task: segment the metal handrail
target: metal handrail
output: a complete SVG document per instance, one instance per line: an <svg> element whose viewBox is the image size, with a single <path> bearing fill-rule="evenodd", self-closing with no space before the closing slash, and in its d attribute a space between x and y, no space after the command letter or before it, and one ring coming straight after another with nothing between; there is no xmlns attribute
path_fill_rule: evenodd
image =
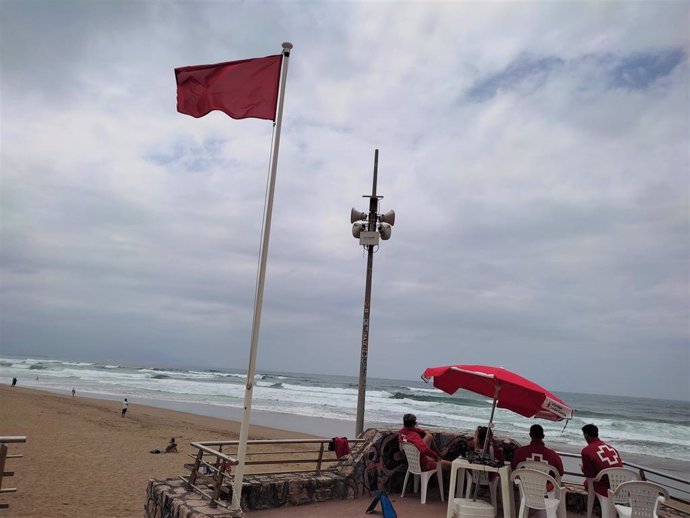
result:
<svg viewBox="0 0 690 518"><path fill-rule="evenodd" d="M18 454L8 455L8 448L7 444L21 443L25 443L27 439L26 436L0 436L0 494L5 493L17 492L17 488L2 488L3 478L14 476L14 471L5 471L6 459L23 458L23 454ZM9 508L9 504L5 503L0 503L0 509L5 509Z"/></svg>
<svg viewBox="0 0 690 518"><path fill-rule="evenodd" d="M210 507L220 506L227 507L220 499L223 483L226 477L230 476L229 467L239 464L238 460L222 450L224 446L232 447L238 446L240 441L235 440L192 441L191 446L197 449L197 455L189 455L196 460L191 468L189 477L179 477L187 482L187 488L198 492L210 500ZM323 463L339 463L340 459L325 458L325 445L333 439L277 439L275 440L247 440L247 446L307 445L312 444L319 444L319 449L264 451L247 452L247 456L265 455L269 456L295 454L308 454L319 453L315 458L275 458L268 460L246 460L245 465L266 465L309 464L314 463L314 469L307 469L293 470L288 472L321 472ZM210 484L209 489L213 489L212 494L198 486L197 481L199 477L208 480ZM364 439L348 439L349 444L363 444L368 442ZM204 460L204 455L214 457L214 461L208 462ZM278 471L265 471L257 474L265 474L278 473ZM205 466L205 473L200 472L201 466Z"/></svg>
<svg viewBox="0 0 690 518"><path fill-rule="evenodd" d="M332 439L276 439L274 440L270 439L266 439L262 440L248 440L247 445L266 444L306 444L313 443L311 444L329 443ZM217 441L197 441L191 444L212 445L238 445L240 441L238 440L223 440ZM348 439L348 443L361 443L366 442L366 439Z"/></svg>

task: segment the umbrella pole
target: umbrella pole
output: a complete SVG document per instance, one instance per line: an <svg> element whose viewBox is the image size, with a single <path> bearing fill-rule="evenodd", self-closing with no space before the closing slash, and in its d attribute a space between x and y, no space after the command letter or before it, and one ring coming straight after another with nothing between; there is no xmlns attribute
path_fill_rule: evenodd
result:
<svg viewBox="0 0 690 518"><path fill-rule="evenodd" d="M483 462L486 453L488 449L489 441L493 419L500 389L500 384L497 384L495 391L492 407L489 423L487 429L480 459ZM475 501L477 497L479 484L475 482L475 486L472 500Z"/></svg>

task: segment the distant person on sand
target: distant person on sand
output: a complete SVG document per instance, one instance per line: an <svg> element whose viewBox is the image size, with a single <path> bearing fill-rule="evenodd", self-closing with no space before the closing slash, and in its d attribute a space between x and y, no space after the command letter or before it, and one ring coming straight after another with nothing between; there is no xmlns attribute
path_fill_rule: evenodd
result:
<svg viewBox="0 0 690 518"><path fill-rule="evenodd" d="M403 421L404 426L398 432L399 443L408 442L414 445L420 451L420 465L423 471L427 471L436 469L436 461L441 462L442 469L449 470L451 466L451 462L443 459L437 451L432 434L416 427L417 423L415 414L404 414Z"/></svg>
<svg viewBox="0 0 690 518"><path fill-rule="evenodd" d="M124 398L124 400L122 403L121 417L124 417L128 409L128 402L127 398Z"/></svg>
<svg viewBox="0 0 690 518"><path fill-rule="evenodd" d="M165 453L177 453L177 442L176 444L175 439L176 438L172 437L165 450Z"/></svg>
<svg viewBox="0 0 690 518"><path fill-rule="evenodd" d="M538 424L531 425L529 434L531 439L530 444L519 448L515 450L511 464L513 471L521 461L536 461L548 464L557 469L558 473L562 476L564 471L562 461L557 452L546 447L543 441L544 437L544 431L542 426Z"/></svg>
<svg viewBox="0 0 690 518"><path fill-rule="evenodd" d="M582 427L584 438L588 444L581 452L582 464L582 472L587 479L594 478L604 469L615 467L622 467L623 463L619 454L616 449L600 440L598 436L598 428L593 424L588 424ZM608 477L603 477L601 481L594 483L594 490L599 500L602 511L602 518L609 518L608 492L609 486ZM588 487L589 480L585 480L585 488Z"/></svg>
<svg viewBox="0 0 690 518"><path fill-rule="evenodd" d="M150 453L154 454L169 453L178 453L177 448L177 443L175 442L175 438L173 437L170 441L166 447L164 451L162 451L159 449L155 449L150 451Z"/></svg>
<svg viewBox="0 0 690 518"><path fill-rule="evenodd" d="M75 396L76 392L75 387L72 387L71 391L73 399Z"/></svg>
<svg viewBox="0 0 690 518"><path fill-rule="evenodd" d="M10 386L15 387L17 383L17 378L15 377L13 377L12 381L12 385Z"/></svg>

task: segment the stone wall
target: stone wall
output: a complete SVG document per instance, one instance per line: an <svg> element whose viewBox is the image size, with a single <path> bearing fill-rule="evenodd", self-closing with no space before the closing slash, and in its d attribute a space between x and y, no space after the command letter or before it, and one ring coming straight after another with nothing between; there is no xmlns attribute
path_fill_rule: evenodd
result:
<svg viewBox="0 0 690 518"><path fill-rule="evenodd" d="M397 430L368 429L362 436L368 441L358 454L343 459L332 468L321 472L293 473L262 475L245 475L241 499L243 509L255 510L349 498L357 498L375 491L400 492L406 469L406 463L398 443ZM148 485L145 518L185 518L222 515L227 512L221 507L214 509L208 506L208 500L192 490L187 490L184 482L179 479L151 480ZM466 451L469 434L442 433L434 433L443 458L453 459ZM230 501L232 493L232 487L225 485L221 499ZM515 445L511 442L506 442L507 451Z"/></svg>
<svg viewBox="0 0 690 518"><path fill-rule="evenodd" d="M242 496L242 508L246 510L256 510L358 497L357 485L351 475L331 471L319 473L305 473L258 475L248 475L244 477ZM178 479L150 480L147 489L147 501L145 507L145 516L149 518L188 518L200 516L213 516L222 515L228 511L220 507L214 509L209 506L209 500L196 492L187 489L184 480ZM222 499L231 500L232 488L227 486Z"/></svg>
<svg viewBox="0 0 690 518"><path fill-rule="evenodd" d="M213 509L209 505L209 500L197 493L186 488L186 483L178 478L159 480L149 480L146 492L146 501L144 507L144 518L201 518L219 516L228 516L227 510L221 507Z"/></svg>

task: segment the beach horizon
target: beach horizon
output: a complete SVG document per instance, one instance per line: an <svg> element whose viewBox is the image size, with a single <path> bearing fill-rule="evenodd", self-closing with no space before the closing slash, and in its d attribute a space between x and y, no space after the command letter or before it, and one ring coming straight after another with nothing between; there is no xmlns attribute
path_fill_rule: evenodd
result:
<svg viewBox="0 0 690 518"><path fill-rule="evenodd" d="M242 418L247 373L240 369L205 369L148 365L127 365L49 358L1 356L0 361L0 379L18 378L18 386L68 394L74 386L77 394L119 401L124 397L130 398L130 402L238 421ZM568 424L541 420L547 439L563 451L578 453L584 445L581 430L582 425L593 423L598 425L603 438L616 446L623 456L654 468L678 470L672 461L678 460L685 463L685 472L690 471L690 402L621 396L555 392L576 412ZM351 435L355 429L358 379L353 376L262 371L256 374L252 402L252 423L292 431L330 437ZM364 428L399 429L403 414L414 413L424 428L452 431L471 431L488 422L491 405L490 399L464 391L449 395L420 380L387 379L370 377L367 382ZM528 440L529 427L535 421L498 407L494 420L494 433L521 442ZM637 454L653 457L639 462Z"/></svg>

